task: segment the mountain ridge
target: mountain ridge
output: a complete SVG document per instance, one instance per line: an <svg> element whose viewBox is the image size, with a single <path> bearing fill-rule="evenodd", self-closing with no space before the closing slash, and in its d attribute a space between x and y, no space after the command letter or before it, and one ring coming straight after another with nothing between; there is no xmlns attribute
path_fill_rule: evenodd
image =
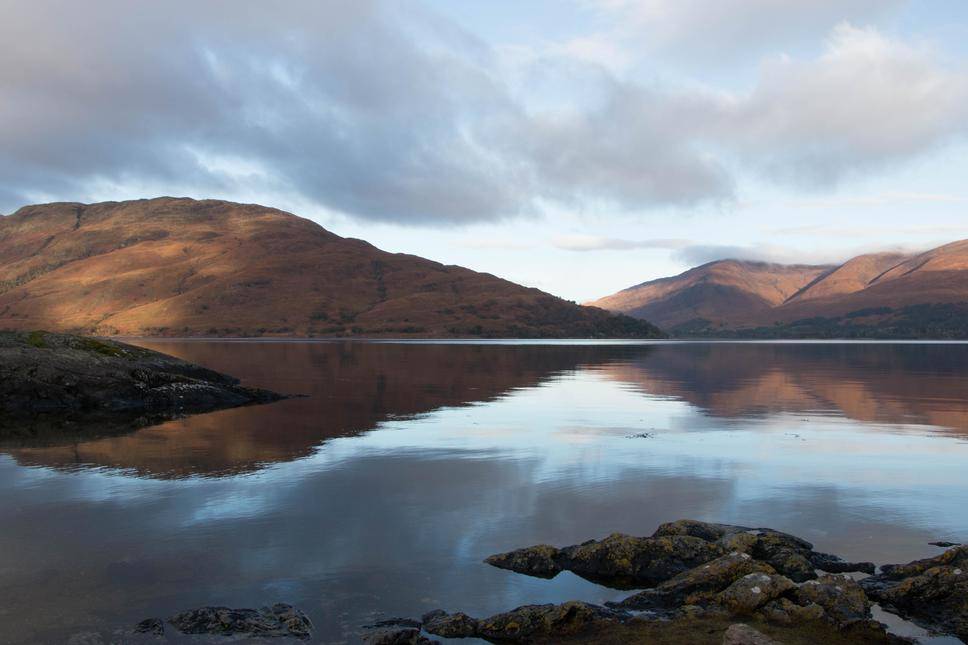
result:
<svg viewBox="0 0 968 645"><path fill-rule="evenodd" d="M729 259L711 262L673 276L642 283L586 304L649 319L678 336L817 337L931 337L954 338L968 337L968 322L962 322L968 312L968 240L960 240L918 253L883 252L859 255L837 265L776 264Z"/></svg>
<svg viewBox="0 0 968 645"><path fill-rule="evenodd" d="M26 206L0 220L0 328L49 330L112 336L252 336L552 337L659 337L661 332L647 322L572 303L491 275L406 254L385 252L362 240L340 237L313 222L278 209L224 201L163 197L150 199L90 204L66 202Z"/></svg>

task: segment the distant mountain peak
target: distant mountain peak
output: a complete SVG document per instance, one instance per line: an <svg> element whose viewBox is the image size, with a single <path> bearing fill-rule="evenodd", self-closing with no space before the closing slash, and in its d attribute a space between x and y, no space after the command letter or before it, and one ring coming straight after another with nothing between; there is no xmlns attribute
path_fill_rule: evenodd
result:
<svg viewBox="0 0 968 645"><path fill-rule="evenodd" d="M799 324L806 334L845 334L862 333L858 326L867 325L875 335L878 329L905 329L904 334L917 335L918 324L942 334L960 334L961 322L948 320L964 307L968 313L968 240L961 240L921 253L882 252L860 255L838 265L779 264L729 259L710 262L674 276L645 282L587 304L651 320L674 333L707 334L743 332L769 334L795 333L790 326ZM924 313L911 307L943 305L932 314L941 320L933 322L913 320ZM814 320L813 327L799 323Z"/></svg>

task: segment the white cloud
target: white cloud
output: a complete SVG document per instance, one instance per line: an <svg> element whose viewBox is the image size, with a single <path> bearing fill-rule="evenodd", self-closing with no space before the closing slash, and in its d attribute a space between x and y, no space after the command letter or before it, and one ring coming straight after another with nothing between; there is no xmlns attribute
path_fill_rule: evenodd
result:
<svg viewBox="0 0 968 645"><path fill-rule="evenodd" d="M662 249L681 249L691 244L690 240L676 239L657 239L635 240L573 234L556 236L552 238L552 245L559 249L573 251L621 250Z"/></svg>
<svg viewBox="0 0 968 645"><path fill-rule="evenodd" d="M910 158L968 131L968 75L964 69L947 69L929 47L914 47L888 38L873 29L841 24L833 30L823 54L814 60L798 61L782 57L765 62L756 90L728 104L719 127L725 145L733 147L749 162L777 178L824 185L832 183L851 173Z"/></svg>

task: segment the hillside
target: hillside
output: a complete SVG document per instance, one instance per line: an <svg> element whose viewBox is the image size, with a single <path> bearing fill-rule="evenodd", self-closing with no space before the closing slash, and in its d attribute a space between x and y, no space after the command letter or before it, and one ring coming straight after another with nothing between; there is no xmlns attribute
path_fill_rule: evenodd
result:
<svg viewBox="0 0 968 645"><path fill-rule="evenodd" d="M458 266L447 266L415 256L386 253L361 240L342 238L306 219L271 208L220 201L160 198L95 204L58 203L25 207L0 220L0 329L40 329L102 335L197 336L612 337L655 337L661 333L647 322L568 302L540 291Z"/></svg>
<svg viewBox="0 0 968 645"><path fill-rule="evenodd" d="M918 254L881 253L858 256L838 266L779 265L726 260L710 263L676 276L640 284L589 304L635 316L646 317L675 334L764 337L798 337L968 338L968 240L962 240Z"/></svg>

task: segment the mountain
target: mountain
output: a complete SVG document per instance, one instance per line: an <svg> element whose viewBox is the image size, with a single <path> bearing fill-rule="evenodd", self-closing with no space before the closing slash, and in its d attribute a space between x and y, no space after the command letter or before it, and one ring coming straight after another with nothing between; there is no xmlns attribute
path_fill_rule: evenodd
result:
<svg viewBox="0 0 968 645"><path fill-rule="evenodd" d="M647 322L575 304L534 289L457 266L447 266L412 255L386 253L361 240L339 237L309 220L276 209L211 200L162 198L97 204L60 203L28 206L0 219L0 329L41 329L105 335L206 336L608 337L657 337L662 332Z"/></svg>
<svg viewBox="0 0 968 645"><path fill-rule="evenodd" d="M645 282L588 304L648 319L678 335L784 337L968 338L968 239L916 254L882 253L861 255L839 265L784 265L732 260L723 260L706 264L674 277Z"/></svg>

